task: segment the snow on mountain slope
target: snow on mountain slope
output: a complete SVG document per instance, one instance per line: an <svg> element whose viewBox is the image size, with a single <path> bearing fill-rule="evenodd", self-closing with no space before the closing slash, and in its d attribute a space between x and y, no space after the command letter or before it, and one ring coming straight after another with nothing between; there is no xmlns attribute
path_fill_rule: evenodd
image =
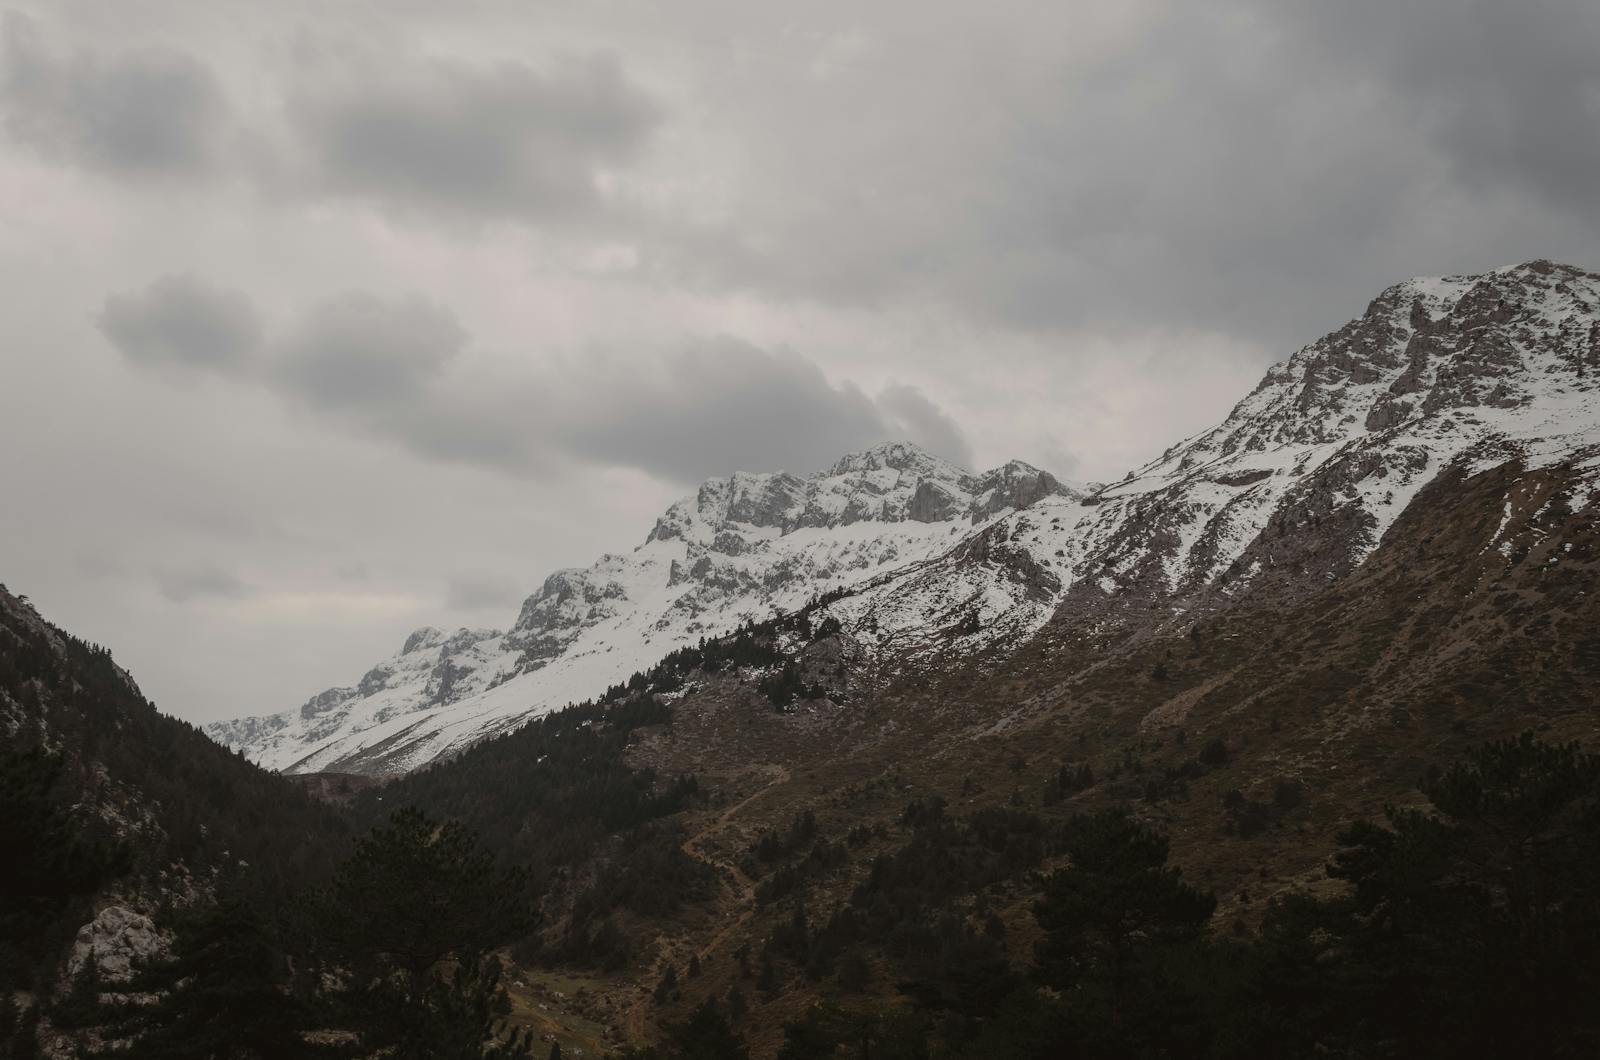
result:
<svg viewBox="0 0 1600 1060"><path fill-rule="evenodd" d="M1168 614L1254 592L1292 592L1351 572L1421 489L1448 467L1474 473L1515 458L1532 467L1569 461L1600 474L1600 276L1540 261L1475 276L1412 280L1384 290L1363 315L1273 367L1220 425L1167 449L1160 457L1082 501L1056 496L995 521L934 562L916 565L829 608L858 639L902 658L1018 642L1055 615L1066 625L1092 626L1128 603ZM1593 474L1589 495L1572 499L1575 511L1593 498Z"/></svg>
<svg viewBox="0 0 1600 1060"><path fill-rule="evenodd" d="M1600 473L1600 276L1540 261L1473 276L1410 280L1385 290L1361 316L1276 365L1218 426L1179 443L1120 481L1086 493L1021 463L974 476L910 446L887 446L850 456L818 475L742 474L709 481L662 516L636 551L550 576L507 632L422 630L354 687L329 690L294 712L209 726L211 735L275 769L381 772L411 768L573 701L593 696L683 644L801 605L831 589L849 590L828 607L858 644L892 665L1019 644L1050 621L1092 630L1121 616L1174 617L1250 595L1302 593L1352 572L1421 489L1449 469L1472 473L1516 459L1530 467L1567 462L1591 472L1573 510L1591 502Z"/></svg>
<svg viewBox="0 0 1600 1060"><path fill-rule="evenodd" d="M293 712L212 724L206 732L265 766L290 772L341 771L386 772L409 769L575 701L595 696L676 648L804 604L818 595L945 552L975 526L1049 497L1076 499L1086 491L1018 461L976 476L909 445L895 443L848 456L813 476L741 473L708 481L662 515L644 543L628 555L605 555L590 568L556 571L526 602L510 631L418 629L397 654L372 669L353 687L329 689Z"/></svg>

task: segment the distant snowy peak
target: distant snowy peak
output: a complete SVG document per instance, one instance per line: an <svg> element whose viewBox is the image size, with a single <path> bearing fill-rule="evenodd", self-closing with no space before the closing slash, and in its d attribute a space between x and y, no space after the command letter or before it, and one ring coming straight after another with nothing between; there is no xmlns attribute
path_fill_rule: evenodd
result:
<svg viewBox="0 0 1600 1060"><path fill-rule="evenodd" d="M1476 276L1412 279L1386 289L1359 317L1274 366L1220 425L1172 448L1124 481L1171 477L1222 462L1239 465L1251 453L1283 452L1285 448L1334 445L1434 420L1441 429L1467 431L1513 419L1518 408L1593 391L1600 382L1600 276L1573 267L1535 261ZM1106 487L1102 497L1129 492L1123 484Z"/></svg>
<svg viewBox="0 0 1600 1060"><path fill-rule="evenodd" d="M955 480L970 476L968 471L909 442L894 442L884 444L843 456L828 469L813 476L820 478L838 478L854 475L891 470L910 477Z"/></svg>
<svg viewBox="0 0 1600 1060"><path fill-rule="evenodd" d="M328 689L294 712L215 724L207 732L269 767L298 772L336 769L381 772L413 767L568 703L594 696L679 646L803 605L821 594L848 587L906 564L926 562L956 545L972 526L1052 497L1072 501L1085 490L1018 461L977 476L909 444L897 443L846 456L828 469L805 478L787 473L741 473L709 480L662 515L644 543L630 553L604 555L589 567L555 571L526 599L509 631L417 629L396 655L374 667L354 686Z"/></svg>
<svg viewBox="0 0 1600 1060"><path fill-rule="evenodd" d="M863 522L941 522L962 517L975 523L1010 509L1024 507L1048 496L1082 497L1088 487L1064 481L1018 460L976 475L908 443L892 443L845 456L827 469L804 478L785 472L762 474L742 472L704 482L695 495L673 505L651 531L648 541L681 539L699 545L714 545L719 535L733 530L745 535L761 531L782 535L810 527L837 527Z"/></svg>

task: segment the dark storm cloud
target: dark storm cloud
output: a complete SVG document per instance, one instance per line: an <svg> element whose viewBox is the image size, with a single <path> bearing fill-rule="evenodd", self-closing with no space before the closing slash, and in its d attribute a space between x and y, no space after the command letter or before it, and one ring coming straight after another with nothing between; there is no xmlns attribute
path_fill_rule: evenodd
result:
<svg viewBox="0 0 1600 1060"><path fill-rule="evenodd" d="M217 342L227 319L256 319L244 296L215 291L190 280L166 279L138 295L112 295L100 317L103 332L130 360L200 370L218 368L213 351L232 349L231 375L266 388L337 429L398 444L416 455L518 474L540 474L570 460L626 467L681 482L736 470L817 470L846 452L890 440L910 440L954 461L971 463L971 444L950 417L913 387L895 384L874 398L850 382L831 383L816 364L790 351L770 351L726 336L698 341L653 359L618 361L599 355L559 372L513 361L483 362L461 356L470 338L451 312L417 296L389 298L359 291L317 302L256 356L245 359L257 344Z"/></svg>
<svg viewBox="0 0 1600 1060"><path fill-rule="evenodd" d="M655 372L588 373L563 381L565 415L556 431L572 452L595 461L623 463L677 481L693 481L711 473L786 469L802 474L827 466L841 454L888 440L908 439L956 461L969 460L971 447L947 417L910 388L895 388L888 401L873 399L852 383L831 384L816 364L793 352L768 350L723 336L665 356Z"/></svg>
<svg viewBox="0 0 1600 1060"><path fill-rule="evenodd" d="M822 55L758 11L688 5L654 46L696 70L669 110L613 57L505 63L494 37L442 59L405 44L366 51L313 42L269 91L270 104L235 129L216 77L179 50L51 49L25 15L7 17L2 105L11 135L59 158L117 173L219 170L296 197L335 197L384 207L396 218L502 218L630 243L659 289L751 293L771 300L854 307L932 306L987 328L1034 334L1076 329L1210 331L1279 353L1336 324L1381 285L1412 273L1462 271L1542 255L1593 264L1600 235L1600 6L1566 0L1447 0L1130 5L1129 26L1101 48L1073 50L1072 39L1113 18L1100 10L1001 5L969 34L911 33L913 7L887 2L871 17L821 4L815 23L851 26L858 43ZM686 154L645 178L656 140L697 145L703 133L717 151ZM705 43L724 22L762 61L741 63ZM641 178L643 194L616 210L607 173ZM225 143L255 152L216 167ZM656 190L714 188L705 202ZM482 448L437 426L442 445Z"/></svg>
<svg viewBox="0 0 1600 1060"><path fill-rule="evenodd" d="M737 470L790 470L804 474L828 465L842 453L891 440L907 439L957 461L970 459L970 445L948 417L914 390L897 387L878 401L850 382L831 383L816 364L792 352L766 350L734 338L704 339L655 358L617 362L598 356L561 371L532 369L479 374L466 365L404 403L387 403L354 423L364 433L394 440L416 454L519 474L541 474L570 461L631 468L669 480L687 482Z"/></svg>
<svg viewBox="0 0 1600 1060"><path fill-rule="evenodd" d="M158 589L165 598L175 603L185 603L200 599L238 600L253 595L256 590L235 575L214 567L160 569L154 573Z"/></svg>
<svg viewBox="0 0 1600 1060"><path fill-rule="evenodd" d="M896 436L914 440L924 447L968 468L973 466L971 447L962 429L950 416L913 386L900 384L887 387L878 396L878 404Z"/></svg>
<svg viewBox="0 0 1600 1060"><path fill-rule="evenodd" d="M990 327L1027 331L1142 328L1218 331L1280 354L1356 312L1378 287L1408 275L1471 270L1542 255L1594 261L1600 217L1600 6L1572 1L1258 4L1158 5L1113 46L1057 63L1021 61L1031 49L1018 37L991 50L953 39L919 50L894 27L878 27L876 49L819 84L804 64L771 62L727 93L757 99L746 134L769 122L787 135L763 147L758 177L728 225L685 225L654 249L688 283L856 307L927 303ZM1063 40L1070 40L1073 14L1063 10Z"/></svg>
<svg viewBox="0 0 1600 1060"><path fill-rule="evenodd" d="M108 297L95 321L103 334L129 361L139 366L210 370L222 373L236 373L247 370L249 359L260 346L263 332L259 316L249 299L240 292L222 289L190 276L173 275L160 278L140 292Z"/></svg>
<svg viewBox="0 0 1600 1060"><path fill-rule="evenodd" d="M312 188L333 194L367 197L392 205L468 216L495 215L547 219L591 208L599 199L597 181L604 168L627 162L638 154L658 120L658 108L612 58L598 56L540 71L519 63L477 66L426 60L331 76L315 77L291 95L286 112Z"/></svg>
<svg viewBox="0 0 1600 1060"><path fill-rule="evenodd" d="M1592 232L1600 223L1600 62L1600 5L1570 0L1525 4L1498 3L1487 0L1397 4L1360 0L1342 5L1306 4L1285 8L1301 20L1298 36L1315 43L1324 61L1346 63L1391 87L1402 112L1451 160L1457 180L1476 189L1511 188L1566 209Z"/></svg>
<svg viewBox="0 0 1600 1060"><path fill-rule="evenodd" d="M64 56L51 48L32 19L17 12L7 12L0 27L0 101L9 135L47 156L112 175L130 177L192 175L214 168L228 121L228 106L216 79L204 65L182 51L164 48L141 48L105 54L83 51Z"/></svg>

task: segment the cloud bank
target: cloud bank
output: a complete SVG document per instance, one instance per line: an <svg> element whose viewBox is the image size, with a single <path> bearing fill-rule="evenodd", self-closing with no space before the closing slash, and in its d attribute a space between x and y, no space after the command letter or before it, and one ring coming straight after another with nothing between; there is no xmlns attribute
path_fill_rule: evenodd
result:
<svg viewBox="0 0 1600 1060"><path fill-rule="evenodd" d="M841 454L889 440L908 439L961 464L972 463L971 445L953 419L914 387L896 383L872 397L851 382L832 383L816 364L790 351L768 350L723 335L700 339L644 360L596 355L554 370L529 360L475 358L465 354L471 337L451 312L419 296L384 297L368 292L346 292L313 304L265 339L260 314L246 296L187 277L167 275L140 290L109 296L98 317L103 335L134 368L221 374L244 386L263 388L325 426L393 444L421 456L523 475L544 473L554 461L571 460L628 468L685 484L719 471L789 469L804 473L826 466Z"/></svg>

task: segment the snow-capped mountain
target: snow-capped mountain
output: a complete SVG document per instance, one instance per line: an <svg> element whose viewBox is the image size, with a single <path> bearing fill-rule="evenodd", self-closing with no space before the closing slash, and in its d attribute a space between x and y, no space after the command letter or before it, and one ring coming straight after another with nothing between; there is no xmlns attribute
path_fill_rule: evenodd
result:
<svg viewBox="0 0 1600 1060"><path fill-rule="evenodd" d="M845 457L825 471L804 478L784 472L712 478L661 516L643 544L626 555L604 555L590 568L556 571L526 600L510 630L423 628L410 635L396 655L372 668L355 686L324 691L295 711L212 724L207 733L265 766L289 772L342 771L385 772L408 769L572 702L597 695L679 647L803 605L820 594L854 585L869 577L943 554L975 528L1051 497L1075 501L1089 490L1018 461L975 475L908 444L890 444Z"/></svg>
<svg viewBox="0 0 1600 1060"><path fill-rule="evenodd" d="M826 609L859 647L889 664L908 665L950 652L1005 651L1051 622L1068 631L1174 620L1247 597L1302 593L1352 572L1421 489L1447 470L1471 474L1515 459L1532 466L1571 462L1584 470L1589 490L1600 475L1600 276L1541 261L1472 276L1411 280L1385 290L1361 316L1274 366L1223 422L1104 487L1071 486L1020 462L975 476L905 444L848 456L818 475L746 474L711 480L667 512L635 552L550 576L507 631L422 629L353 687L326 691L295 712L212 725L208 732L263 764L288 771L408 769L606 688L684 644L845 589Z"/></svg>
<svg viewBox="0 0 1600 1060"><path fill-rule="evenodd" d="M1591 495L1600 472L1600 275L1537 260L1483 275L1410 280L1387 289L1356 319L1276 365L1218 426L1169 448L1162 456L1084 499L1052 497L987 524L936 561L911 567L829 608L858 639L914 660L921 653L1025 639L1053 616L1062 627L1092 630L1134 605L1141 615L1182 615L1191 608L1223 606L1247 594L1302 592L1351 572L1423 487L1448 468L1471 474L1516 459L1531 467L1570 462L1585 470ZM1588 503L1587 496L1570 499L1574 511Z"/></svg>

